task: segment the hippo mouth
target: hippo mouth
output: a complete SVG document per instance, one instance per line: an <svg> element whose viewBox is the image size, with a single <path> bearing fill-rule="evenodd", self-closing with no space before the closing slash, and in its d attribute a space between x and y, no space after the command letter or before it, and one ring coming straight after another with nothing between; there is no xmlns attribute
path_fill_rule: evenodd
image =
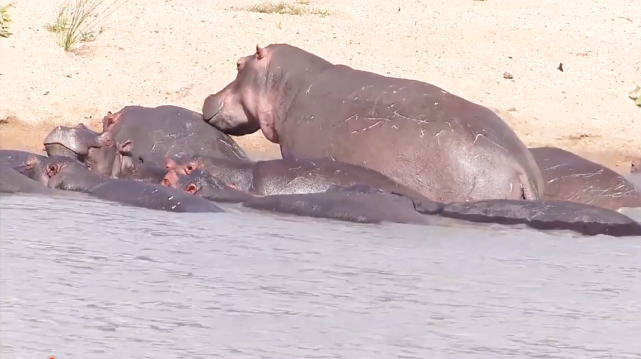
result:
<svg viewBox="0 0 641 359"><path fill-rule="evenodd" d="M78 159L88 154L79 153L59 143L45 143L44 145L46 153L49 157L56 156L61 156L72 157Z"/></svg>

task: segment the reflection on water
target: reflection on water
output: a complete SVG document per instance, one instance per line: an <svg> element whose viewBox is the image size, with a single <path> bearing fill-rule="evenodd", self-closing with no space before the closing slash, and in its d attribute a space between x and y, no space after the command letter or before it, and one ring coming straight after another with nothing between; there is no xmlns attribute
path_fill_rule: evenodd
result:
<svg viewBox="0 0 641 359"><path fill-rule="evenodd" d="M6 359L47 358L172 358L539 358L641 358L641 240L550 234L518 229L463 229L400 225L363 225L251 213L179 214L124 207L95 200L2 196L0 200L1 358Z"/></svg>

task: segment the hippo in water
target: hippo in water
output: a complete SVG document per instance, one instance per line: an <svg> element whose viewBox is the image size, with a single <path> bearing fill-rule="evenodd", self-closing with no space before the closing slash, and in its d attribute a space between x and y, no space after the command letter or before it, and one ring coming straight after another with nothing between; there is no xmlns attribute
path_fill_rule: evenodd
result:
<svg viewBox="0 0 641 359"><path fill-rule="evenodd" d="M59 126L50 132L43 142L48 156L71 156L84 163L90 170L104 176L136 180L159 184L167 171L162 167L151 164L143 163L133 154L134 146L133 140L128 139L121 143L116 143L113 139L113 135L109 132L98 133L89 129L81 123L74 127Z"/></svg>
<svg viewBox="0 0 641 359"><path fill-rule="evenodd" d="M641 236L641 224L618 212L595 206L565 201L488 200L445 204L423 199L414 199L401 194L390 193L363 185L358 185L343 188L334 186L324 193L277 195L262 197L254 197L244 202L243 206L260 210L320 218L325 218L362 223L396 222L401 223L430 224L469 223L489 223L507 225L522 225L541 230L568 230L587 235L604 234L612 236ZM443 222L449 219L458 222Z"/></svg>
<svg viewBox="0 0 641 359"><path fill-rule="evenodd" d="M204 169L196 169L188 174L182 174L170 169L160 183L165 186L174 188L190 194L202 197L208 200L220 202L238 203L243 202L253 197L251 194L228 186L220 180L212 176L209 172Z"/></svg>
<svg viewBox="0 0 641 359"><path fill-rule="evenodd" d="M618 210L624 207L641 207L641 195L636 189L634 185L623 176L608 168L597 163L588 160L571 152L558 148L548 147L530 148L530 150L542 172L543 176L546 181L544 195L545 199L563 200L593 205L614 210Z"/></svg>
<svg viewBox="0 0 641 359"><path fill-rule="evenodd" d="M422 195L418 192L399 184L388 177L374 170L368 168L321 158L312 160L298 159L281 159L253 162L232 160L212 157L194 156L185 156L174 159L167 157L166 168L174 170L179 173L187 174L196 169L204 168L214 176L228 185L240 190L257 195L312 193L325 192L330 186L349 186L357 184L363 184L389 191L393 191L417 197Z"/></svg>
<svg viewBox="0 0 641 359"><path fill-rule="evenodd" d="M173 156L180 153L195 154L233 159L247 159L247 155L232 138L216 129L203 123L201 114L184 108L168 105L157 107L127 106L115 113L110 112L103 118L103 132L110 132L117 143L122 143L127 140L132 140L136 145L136 155L158 160L160 165L164 160L164 156Z"/></svg>
<svg viewBox="0 0 641 359"><path fill-rule="evenodd" d="M241 136L261 130L268 140L279 144L283 158L325 158L370 168L436 201L449 202L490 199L538 199L544 190L544 183L539 169L530 152L513 131L497 114L487 108L464 99L433 85L418 81L384 76L331 63L302 49L285 44L273 44L263 48L257 47L255 54L238 59L236 79L218 92L207 97L203 106L203 117L206 122L227 134Z"/></svg>
<svg viewBox="0 0 641 359"><path fill-rule="evenodd" d="M43 157L39 155L29 152L17 150L10 150L0 149L0 170L3 168L16 166L24 162L30 157L34 156Z"/></svg>
<svg viewBox="0 0 641 359"><path fill-rule="evenodd" d="M7 167L0 169L0 193L23 193L46 194L51 194L54 192L47 187L22 174L10 167Z"/></svg>
<svg viewBox="0 0 641 359"><path fill-rule="evenodd" d="M54 156L41 159L31 158L19 168L20 172L51 188L87 193L91 196L105 200L131 206L174 212L222 212L222 210L213 203L202 198L186 194L181 191L160 185L122 179L113 179L105 177L91 171L79 161L69 156Z"/></svg>

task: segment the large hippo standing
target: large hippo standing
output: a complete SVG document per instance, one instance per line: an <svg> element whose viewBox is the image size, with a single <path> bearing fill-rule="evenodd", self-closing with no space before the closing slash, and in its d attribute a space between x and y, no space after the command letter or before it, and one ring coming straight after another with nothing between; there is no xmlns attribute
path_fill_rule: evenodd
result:
<svg viewBox="0 0 641 359"><path fill-rule="evenodd" d="M109 112L103 119L103 132L110 132L117 143L122 143L131 139L136 145L136 154L150 158L155 158L162 162L165 156L172 156L182 153L196 154L242 160L247 160L247 155L232 138L216 129L203 123L201 114L184 108L170 105L165 105L152 108L140 106L127 106L115 113Z"/></svg>
<svg viewBox="0 0 641 359"><path fill-rule="evenodd" d="M317 193L324 192L332 186L349 186L359 184L363 184L389 191L401 193L416 197L421 195L416 191L399 184L388 177L372 169L322 158L310 160L304 159L280 159L254 162L232 160L212 157L194 156L185 156L174 159L166 158L166 168L174 170L179 173L188 174L196 169L204 168L226 184L243 191L258 195Z"/></svg>
<svg viewBox="0 0 641 359"><path fill-rule="evenodd" d="M542 172L545 182L546 180L544 195L545 199L564 200L593 205L614 210L626 207L641 207L641 195L636 189L634 185L623 176L604 166L586 159L571 152L559 148L547 147L530 148L530 150Z"/></svg>
<svg viewBox="0 0 641 359"><path fill-rule="evenodd" d="M328 158L374 169L434 200L449 202L500 198L537 200L545 187L537 165L529 151L509 126L493 111L448 92L436 86L419 81L389 77L334 64L301 49L285 44L273 44L263 48L257 47L256 54L238 59L236 79L217 93L207 97L203 106L203 116L206 122L225 133L240 136L261 130L267 139L280 145L283 158Z"/></svg>

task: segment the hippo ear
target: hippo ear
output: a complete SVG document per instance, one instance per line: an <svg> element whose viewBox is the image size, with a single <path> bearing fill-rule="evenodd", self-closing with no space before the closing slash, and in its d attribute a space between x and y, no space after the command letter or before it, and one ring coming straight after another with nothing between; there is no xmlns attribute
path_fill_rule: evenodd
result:
<svg viewBox="0 0 641 359"><path fill-rule="evenodd" d="M161 185L168 187L174 187L178 180L178 176L176 172L172 170L168 171L161 182Z"/></svg>
<svg viewBox="0 0 641 359"><path fill-rule="evenodd" d="M110 132L103 132L98 138L98 142L100 145L101 146L109 146L113 145L113 138Z"/></svg>
<svg viewBox="0 0 641 359"><path fill-rule="evenodd" d="M167 156L165 158L165 168L169 170L173 169L177 164L171 157Z"/></svg>
<svg viewBox="0 0 641 359"><path fill-rule="evenodd" d="M256 47L256 58L259 60L264 58L264 49L262 48L257 44Z"/></svg>
<svg viewBox="0 0 641 359"><path fill-rule="evenodd" d="M133 141L130 139L127 140L119 145L119 152L123 154L129 154L133 151L134 147Z"/></svg>

